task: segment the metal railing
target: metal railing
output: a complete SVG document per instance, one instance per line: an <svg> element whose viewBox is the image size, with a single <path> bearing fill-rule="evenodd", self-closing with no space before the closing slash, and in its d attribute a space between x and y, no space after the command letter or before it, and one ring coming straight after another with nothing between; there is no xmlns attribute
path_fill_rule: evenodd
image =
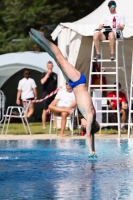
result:
<svg viewBox="0 0 133 200"><path fill-rule="evenodd" d="M4 94L0 89L0 123L3 121L4 117L5 103L5 98Z"/></svg>

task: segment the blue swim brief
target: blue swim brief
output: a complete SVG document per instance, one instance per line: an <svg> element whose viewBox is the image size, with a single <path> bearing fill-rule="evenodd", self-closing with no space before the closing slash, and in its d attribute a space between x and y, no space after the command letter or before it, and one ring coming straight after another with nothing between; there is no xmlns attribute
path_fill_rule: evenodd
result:
<svg viewBox="0 0 133 200"><path fill-rule="evenodd" d="M74 82L73 83L70 79L68 82L69 85L73 88L80 84L85 84L86 82L86 78L83 73L82 75L81 73L80 79Z"/></svg>

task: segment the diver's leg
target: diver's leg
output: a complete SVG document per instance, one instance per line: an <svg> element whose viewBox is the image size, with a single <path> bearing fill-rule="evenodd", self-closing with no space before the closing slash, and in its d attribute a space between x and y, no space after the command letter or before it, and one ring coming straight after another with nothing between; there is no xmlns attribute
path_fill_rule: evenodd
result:
<svg viewBox="0 0 133 200"><path fill-rule="evenodd" d="M67 77L72 81L74 82L78 80L79 80L80 76L80 72L67 61L62 54L58 47L51 42L49 41L40 34L39 31L37 31L33 29L31 29L30 37L34 40L46 50L53 58L57 63L58 65L65 75Z"/></svg>
<svg viewBox="0 0 133 200"><path fill-rule="evenodd" d="M40 40L30 33L29 33L31 38L42 47L45 49L44 42L43 44ZM57 64L62 72L64 77L68 83L69 79L63 71L60 65L57 63ZM49 53L52 58L53 56L53 58L56 62L56 59L53 53L51 53L53 54Z"/></svg>

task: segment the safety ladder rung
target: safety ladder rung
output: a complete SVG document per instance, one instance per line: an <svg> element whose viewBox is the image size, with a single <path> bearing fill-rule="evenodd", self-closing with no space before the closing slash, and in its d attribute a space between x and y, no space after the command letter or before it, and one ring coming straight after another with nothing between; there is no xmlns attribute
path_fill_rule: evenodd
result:
<svg viewBox="0 0 133 200"><path fill-rule="evenodd" d="M107 40L102 40L104 41L101 41L100 45L102 45L102 43L109 43L111 41ZM124 40L122 39L116 39L116 42L120 42L124 43Z"/></svg>
<svg viewBox="0 0 133 200"><path fill-rule="evenodd" d="M116 60L104 59L101 59L97 60L92 60L92 62L116 62Z"/></svg>
<svg viewBox="0 0 133 200"><path fill-rule="evenodd" d="M102 89L102 87L106 87L105 88L108 86L104 85L90 85L90 87L96 89L94 88Z"/></svg>
<svg viewBox="0 0 133 200"><path fill-rule="evenodd" d="M116 76L116 72L91 72L91 74L99 74L97 75L102 74L104 75L105 74L111 74L111 75L115 74Z"/></svg>
<svg viewBox="0 0 133 200"><path fill-rule="evenodd" d="M112 91L112 88L108 89L109 88L102 88L100 84L100 89L103 91ZM113 91L117 91L118 90L113 88ZM95 87L96 92L98 90L99 92L99 87L97 90ZM102 99L103 99L103 98L102 97Z"/></svg>
<svg viewBox="0 0 133 200"><path fill-rule="evenodd" d="M92 97L92 99L107 100L112 99L117 99L117 97Z"/></svg>
<svg viewBox="0 0 133 200"><path fill-rule="evenodd" d="M104 125L109 126L119 126L119 124L117 123L100 123L99 122L100 126L106 126Z"/></svg>
<svg viewBox="0 0 133 200"><path fill-rule="evenodd" d="M103 67L102 70L109 69L116 69L116 66L112 67ZM122 69L125 70L125 67L118 67L118 69Z"/></svg>
<svg viewBox="0 0 133 200"><path fill-rule="evenodd" d="M105 87L107 87L105 88L109 87L113 88L117 86L113 85L92 85L91 83L90 87L99 87L97 88L102 87L100 88Z"/></svg>
<svg viewBox="0 0 133 200"><path fill-rule="evenodd" d="M112 98L106 97L92 97L93 101L94 99L97 100L111 100L109 99L113 100L111 99L116 100L117 100L117 97L110 97Z"/></svg>
<svg viewBox="0 0 133 200"><path fill-rule="evenodd" d="M117 113L119 111L116 110L112 110L114 111L110 110L97 110L96 113Z"/></svg>

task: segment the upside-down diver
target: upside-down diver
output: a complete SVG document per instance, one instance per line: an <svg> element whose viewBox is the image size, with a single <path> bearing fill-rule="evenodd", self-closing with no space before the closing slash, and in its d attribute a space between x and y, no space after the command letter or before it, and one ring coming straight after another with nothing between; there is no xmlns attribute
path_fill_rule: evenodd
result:
<svg viewBox="0 0 133 200"><path fill-rule="evenodd" d="M98 123L96 121L96 113L93 105L92 100L87 90L86 83L86 77L82 74L71 64L65 59L60 50L56 45L49 41L44 37L42 35L40 32L32 28L29 33L31 38L46 50L49 54L56 62L58 66L61 70L66 80L73 89L78 107L83 116L86 120L87 121L86 130L86 137L89 149L89 156L94 156L96 155L95 150L94 137L94 133L98 132L100 128Z"/></svg>

